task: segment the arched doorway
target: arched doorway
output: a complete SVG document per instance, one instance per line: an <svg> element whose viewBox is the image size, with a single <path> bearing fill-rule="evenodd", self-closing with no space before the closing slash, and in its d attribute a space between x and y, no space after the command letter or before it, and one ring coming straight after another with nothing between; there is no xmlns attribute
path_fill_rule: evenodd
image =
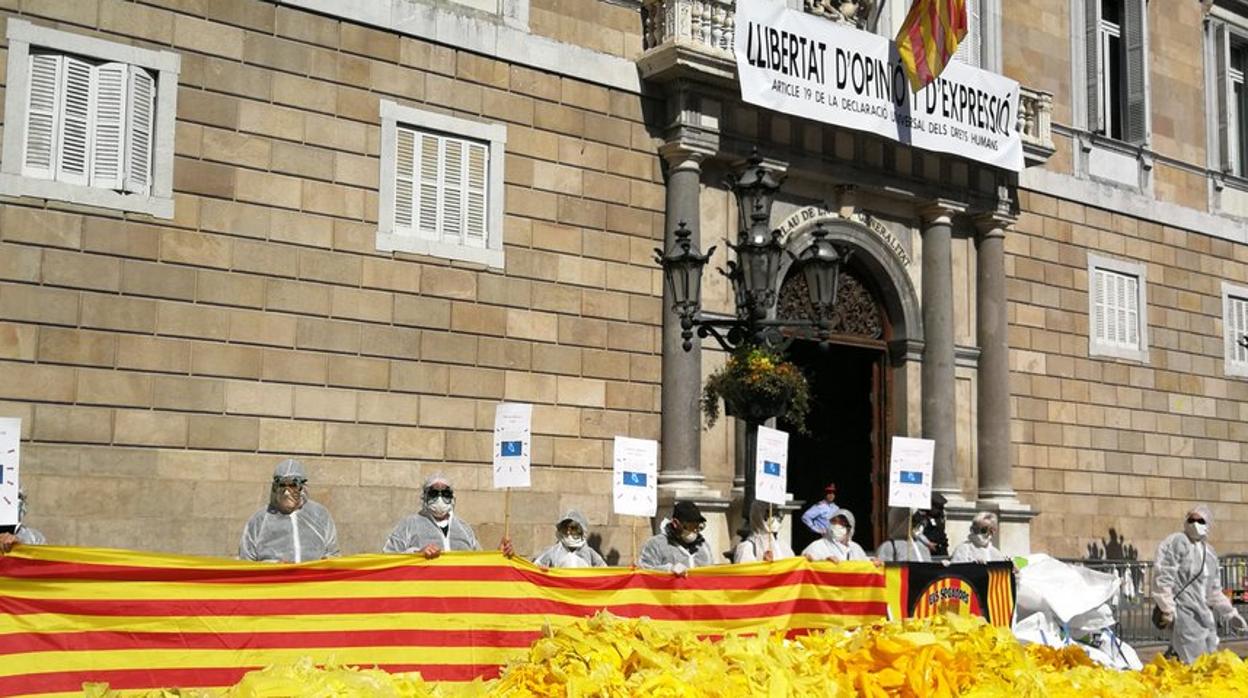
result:
<svg viewBox="0 0 1248 698"><path fill-rule="evenodd" d="M837 504L853 512L857 523L855 538L866 550L873 550L886 533L886 448L890 432L888 343L891 333L885 310L869 276L853 261L841 274L837 304L831 324L832 340L824 344L814 340L811 334L797 334L787 353L803 370L811 384L812 408L806 420L806 433L782 421L777 427L789 433L789 491L807 507L822 498L825 485L832 480L838 485ZM776 315L783 319L807 319L809 306L805 277L798 271L787 274L779 292ZM798 552L817 536L797 521L793 523L792 547Z"/></svg>

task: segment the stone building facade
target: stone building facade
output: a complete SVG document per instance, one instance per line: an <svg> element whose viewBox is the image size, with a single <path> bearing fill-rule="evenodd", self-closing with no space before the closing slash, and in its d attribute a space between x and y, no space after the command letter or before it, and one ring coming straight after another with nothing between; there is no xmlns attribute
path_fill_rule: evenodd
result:
<svg viewBox="0 0 1248 698"><path fill-rule="evenodd" d="M1235 69L1246 12L1239 2L1121 0L1103 17L1090 0L975 0L967 60L1021 82L1027 167L1020 175L743 104L734 73L731 0L370 0L7 2L3 6L6 43L4 145L0 168L0 415L23 418L23 482L31 496L30 521L56 542L232 555L244 519L265 501L272 464L290 455L309 463L313 495L335 514L345 553L377 551L393 523L418 506L420 479L438 469L456 480L460 513L488 543L503 535L504 495L489 487L493 408L501 400L534 403L534 488L510 496L511 533L522 553L546 543L557 509L581 508L610 560L628 561L634 522L610 513L612 436L660 439L663 498L694 497L713 513L711 536L725 549L743 479L738 431L728 422L706 431L697 413L698 380L724 360L714 345L683 352L652 253L685 220L706 247L736 233L735 201L722 180L756 148L786 180L771 219L796 251L818 222L855 251L840 337L825 351L799 339L793 353L815 379L821 406L793 453L793 496L808 501L833 479L860 515L863 541L879 540L887 524L880 487L893 434L937 439L936 486L948 494L955 539L978 507L1001 512L1006 549L1148 557L1193 499L1214 502L1213 540L1223 551L1248 548L1242 452L1248 357L1234 351L1234 333L1248 331L1244 227L1248 190L1237 164ZM88 172L53 146L50 165L37 159L40 72L87 83ZM108 118L99 115L111 65L126 67L122 132L148 114L148 155L121 148L122 173L107 171ZM905 13L892 5L785 0L791 8L889 35ZM731 313L731 295L723 278L706 274L706 311ZM51 123L64 130L75 105L63 95ZM780 313L795 291L782 276Z"/></svg>

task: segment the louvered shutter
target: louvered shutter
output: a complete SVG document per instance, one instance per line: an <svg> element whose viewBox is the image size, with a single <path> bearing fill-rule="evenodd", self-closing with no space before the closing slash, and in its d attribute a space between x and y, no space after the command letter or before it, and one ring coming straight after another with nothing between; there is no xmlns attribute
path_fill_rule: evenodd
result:
<svg viewBox="0 0 1248 698"><path fill-rule="evenodd" d="M441 233L443 239L458 244L463 242L464 197L465 189L465 145L463 141L448 138L443 140L444 146L441 201Z"/></svg>
<svg viewBox="0 0 1248 698"><path fill-rule="evenodd" d="M414 197L416 173L416 134L410 129L399 127L396 131L395 176L394 225L396 230L411 232L416 204Z"/></svg>
<svg viewBox="0 0 1248 698"><path fill-rule="evenodd" d="M127 87L129 66L121 63L106 63L96 67L96 85L91 174L90 184L95 187L119 190L123 188L124 168L123 155L126 143Z"/></svg>
<svg viewBox="0 0 1248 698"><path fill-rule="evenodd" d="M1100 43L1101 0L1084 0L1085 14L1085 40L1087 127L1089 131L1096 133L1105 133L1105 115L1102 108L1101 84L1105 79Z"/></svg>
<svg viewBox="0 0 1248 698"><path fill-rule="evenodd" d="M437 239L439 235L439 196L441 169L440 162L441 155L440 138L427 134L420 134L419 167L419 207L417 232L423 237Z"/></svg>
<svg viewBox="0 0 1248 698"><path fill-rule="evenodd" d="M1248 299L1228 295L1225 323L1226 338L1228 350L1228 355L1233 363L1241 365L1248 365L1248 350L1239 344L1240 340L1248 331Z"/></svg>
<svg viewBox="0 0 1248 698"><path fill-rule="evenodd" d="M53 179L56 141L60 110L59 101L63 56L32 52L30 56L27 101L27 114L22 173L27 176L48 179Z"/></svg>
<svg viewBox="0 0 1248 698"><path fill-rule="evenodd" d="M146 194L151 190L156 86L154 77L146 70L137 66L130 66L126 107L128 119L125 149L125 172L124 189L129 193Z"/></svg>
<svg viewBox="0 0 1248 698"><path fill-rule="evenodd" d="M1108 321L1108 311L1106 299L1107 295L1107 274L1102 270L1096 268L1093 272L1093 316L1092 321L1094 338L1099 342L1106 342L1109 338Z"/></svg>
<svg viewBox="0 0 1248 698"><path fill-rule="evenodd" d="M469 143L467 147L467 168L465 244L485 248L487 235L487 213L488 147L477 143Z"/></svg>
<svg viewBox="0 0 1248 698"><path fill-rule="evenodd" d="M1124 123L1124 140L1137 145L1146 143L1148 139L1148 116L1145 44L1145 13L1144 0L1125 0L1125 14L1123 31L1126 49L1125 62L1125 74L1127 102Z"/></svg>
<svg viewBox="0 0 1248 698"><path fill-rule="evenodd" d="M90 135L92 130L93 104L93 65L73 56L64 56L61 80L60 126L56 161L57 165L56 179L63 182L84 185L88 184L88 175L90 164Z"/></svg>
<svg viewBox="0 0 1248 698"><path fill-rule="evenodd" d="M1226 25L1217 22L1213 27L1213 48L1215 55L1215 86L1217 99L1216 120L1220 169L1225 172L1232 172L1234 168L1234 155L1231 139L1232 110L1235 106L1232 94L1232 86L1230 78L1230 33Z"/></svg>
<svg viewBox="0 0 1248 698"><path fill-rule="evenodd" d="M1236 347L1238 351L1237 358L1239 362L1248 364L1248 349L1239 344L1239 339L1248 334L1248 299L1238 298L1234 298L1236 323L1234 336Z"/></svg>
<svg viewBox="0 0 1248 698"><path fill-rule="evenodd" d="M981 31L979 7L981 0L965 0L968 24L967 32L954 55L955 59L977 67L982 66L981 39Z"/></svg>
<svg viewBox="0 0 1248 698"><path fill-rule="evenodd" d="M1124 347L1139 348L1139 327L1140 323L1139 316L1140 310L1139 306L1138 279L1130 276L1120 276L1123 324L1121 329Z"/></svg>

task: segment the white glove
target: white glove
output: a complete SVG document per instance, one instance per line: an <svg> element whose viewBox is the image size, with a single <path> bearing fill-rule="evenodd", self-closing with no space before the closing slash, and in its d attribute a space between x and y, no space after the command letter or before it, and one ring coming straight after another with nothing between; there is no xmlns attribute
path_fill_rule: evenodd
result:
<svg viewBox="0 0 1248 698"><path fill-rule="evenodd" d="M1248 623L1237 611L1230 616L1228 622L1228 626L1231 631L1238 633L1242 633L1248 630Z"/></svg>
<svg viewBox="0 0 1248 698"><path fill-rule="evenodd" d="M681 577L685 576L688 570L687 566L681 563L674 563L672 567L672 573L676 576Z"/></svg>

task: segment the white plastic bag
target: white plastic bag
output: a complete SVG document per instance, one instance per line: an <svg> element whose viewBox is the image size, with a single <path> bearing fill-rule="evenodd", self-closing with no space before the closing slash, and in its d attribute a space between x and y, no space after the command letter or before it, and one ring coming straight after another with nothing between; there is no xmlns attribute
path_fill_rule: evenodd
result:
<svg viewBox="0 0 1248 698"><path fill-rule="evenodd" d="M1092 610L1106 603L1116 603L1121 582L1115 574L1104 573L1075 565L1067 564L1043 554L1038 554L1027 557L1027 564L1018 572L1016 605L1019 617L1025 617L1036 612L1052 612L1060 623L1066 624L1075 616Z"/></svg>

